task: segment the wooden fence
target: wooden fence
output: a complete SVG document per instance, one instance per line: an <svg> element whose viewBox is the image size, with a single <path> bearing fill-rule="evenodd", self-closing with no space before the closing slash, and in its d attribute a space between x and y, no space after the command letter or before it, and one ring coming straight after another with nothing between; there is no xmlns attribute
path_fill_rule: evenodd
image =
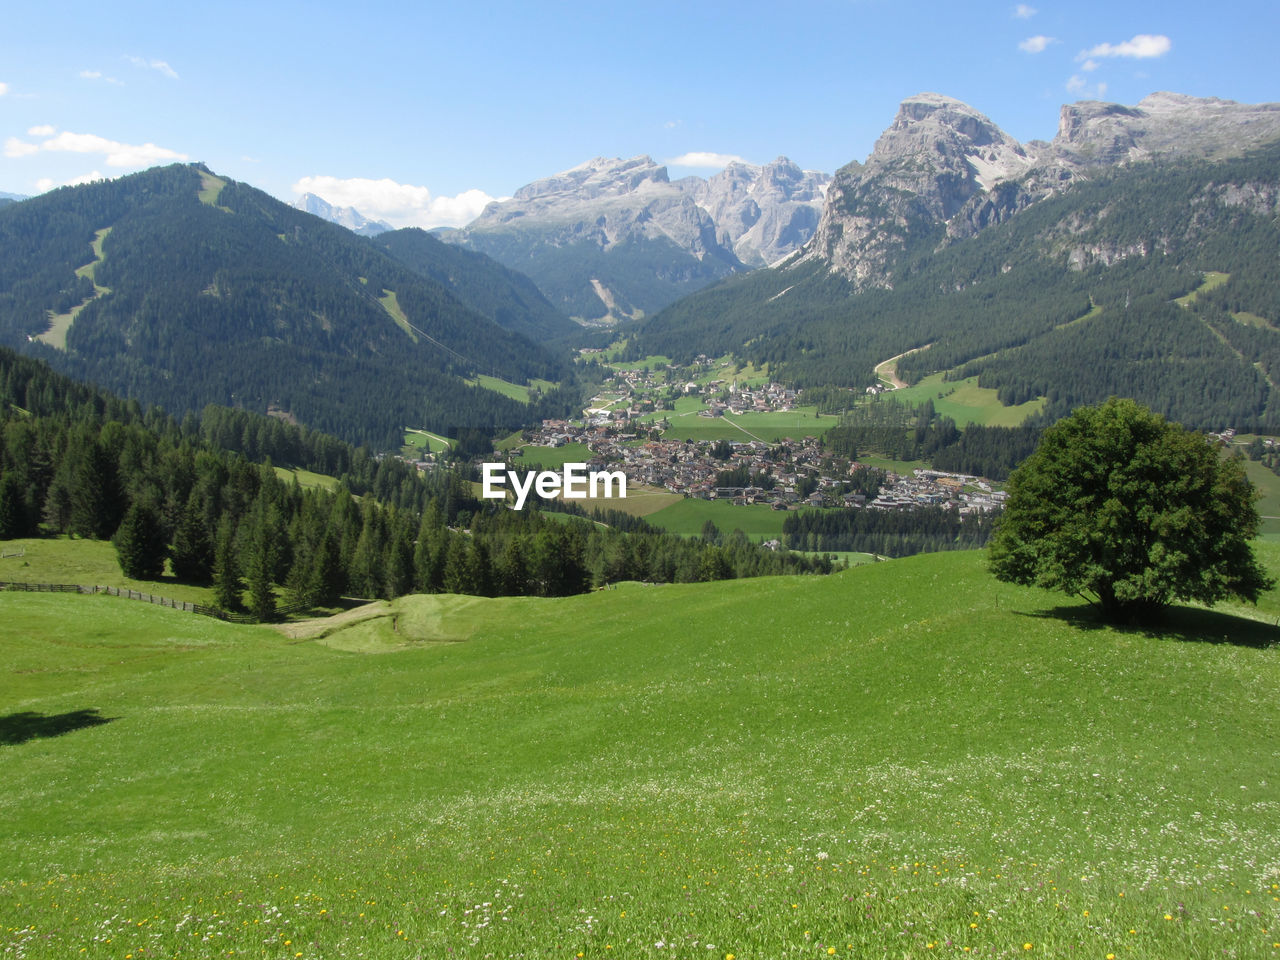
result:
<svg viewBox="0 0 1280 960"><path fill-rule="evenodd" d="M100 593L195 613L234 623L255 623L256 619L249 615L231 613L209 606L162 597L125 588L68 584L49 584L0 581L0 591L41 592L90 594ZM280 610L284 614L290 611Z"/></svg>

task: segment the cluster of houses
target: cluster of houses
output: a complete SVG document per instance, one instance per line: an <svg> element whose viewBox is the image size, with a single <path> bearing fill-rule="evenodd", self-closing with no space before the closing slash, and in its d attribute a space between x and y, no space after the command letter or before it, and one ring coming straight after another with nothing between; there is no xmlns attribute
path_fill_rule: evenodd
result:
<svg viewBox="0 0 1280 960"><path fill-rule="evenodd" d="M648 416L665 406L669 410L676 396L702 396L705 408L697 415L707 417L754 412L783 412L793 410L798 400L798 391L775 382L754 386L738 383L734 380L717 379L702 383L692 380L681 383L670 383L645 369L617 370L603 392L594 398L584 413L588 425L627 424ZM700 358L694 367L710 363Z"/></svg>
<svg viewBox="0 0 1280 960"><path fill-rule="evenodd" d="M724 442L652 439L599 424L578 425L566 420L547 420L531 439L533 445L555 447L570 443L584 444L591 452L588 469L624 470L630 484L643 484L698 499L727 500L739 505L764 504L780 510L801 506L885 509L900 510L938 504L965 513L1000 509L1005 495L980 478L929 470L916 470L910 477L891 474L874 497L850 489L852 476L866 466L831 458L814 437L768 443L756 440L731 443L732 453L723 459ZM725 486L718 480L724 473L739 470L756 480L755 485Z"/></svg>

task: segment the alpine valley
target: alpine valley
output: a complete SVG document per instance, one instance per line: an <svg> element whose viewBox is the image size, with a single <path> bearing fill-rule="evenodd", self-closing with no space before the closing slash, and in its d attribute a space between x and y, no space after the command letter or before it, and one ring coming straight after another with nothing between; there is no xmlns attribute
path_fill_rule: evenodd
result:
<svg viewBox="0 0 1280 960"><path fill-rule="evenodd" d="M64 188L0 208L0 341L43 358L61 371L180 414L214 401L266 412L384 450L399 447L405 426L495 433L580 409L584 396L567 348L619 340L626 360L660 355L680 363L729 354L839 410L880 382L876 367L894 357L899 383L937 377L939 396L963 379L994 390L1005 405L1037 400L1051 419L1076 405L1123 393L1191 426L1280 429L1280 294L1280 107L1157 93L1132 106L1087 101L1064 106L1054 140L1019 143L973 107L936 93L907 98L868 158L827 177L780 158L764 167L732 162L716 177L675 179L649 157L593 160L522 188L458 231L386 230L352 210L309 198L299 203L343 228L196 165L162 167L117 180Z"/></svg>

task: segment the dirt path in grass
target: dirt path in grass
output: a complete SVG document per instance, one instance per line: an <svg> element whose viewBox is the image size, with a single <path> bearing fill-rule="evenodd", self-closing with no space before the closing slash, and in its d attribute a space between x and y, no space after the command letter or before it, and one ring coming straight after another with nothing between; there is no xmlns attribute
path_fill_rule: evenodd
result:
<svg viewBox="0 0 1280 960"><path fill-rule="evenodd" d="M891 385L891 389L896 390L909 386L897 376L896 369L897 361L906 356L932 347L932 343L918 348L914 348L892 357L876 366L874 372L877 378Z"/></svg>

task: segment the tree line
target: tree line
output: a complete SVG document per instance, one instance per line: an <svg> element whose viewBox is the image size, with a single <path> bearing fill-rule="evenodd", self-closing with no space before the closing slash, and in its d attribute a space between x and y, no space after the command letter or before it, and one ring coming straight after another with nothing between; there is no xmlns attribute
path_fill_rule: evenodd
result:
<svg viewBox="0 0 1280 960"><path fill-rule="evenodd" d="M550 516L535 510L513 511L475 497L469 477L460 469L423 474L396 457L375 457L335 440L251 413L214 408L178 419L69 381L30 359L0 349L0 400L4 408L0 449L0 539L56 534L113 541L126 576L154 580L168 569L181 581L213 586L216 605L228 610L246 609L259 620L275 619L281 599L291 609L334 606L342 597L389 598L412 592L563 596L622 579L688 582L777 573L830 572L831 562L767 550L738 538L721 546L685 539L633 522L627 532L575 518ZM335 489L306 489L278 472L270 458L276 454L286 466L346 466ZM257 464L240 452L246 449L266 458Z"/></svg>

